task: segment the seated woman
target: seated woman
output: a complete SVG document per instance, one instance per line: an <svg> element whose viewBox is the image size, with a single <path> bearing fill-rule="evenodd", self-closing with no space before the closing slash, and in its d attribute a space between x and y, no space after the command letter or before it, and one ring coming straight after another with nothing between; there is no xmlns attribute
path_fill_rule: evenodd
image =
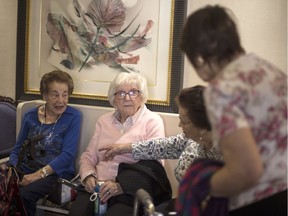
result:
<svg viewBox="0 0 288 216"><path fill-rule="evenodd" d="M112 159L117 155L129 153L132 153L133 158L137 160L144 159L179 159L177 167L175 169L175 177L180 182L185 173L186 170L195 158L213 158L217 160L223 160L222 156L216 149L212 147L211 131L211 127L207 117L205 105L203 97L204 86L198 86L182 89L178 96L175 98L179 107L179 117L180 121L178 126L182 128L183 133L173 136L136 142L108 146L100 149L102 151L106 151L103 156L107 161Z"/></svg>
<svg viewBox="0 0 288 216"><path fill-rule="evenodd" d="M176 136L166 137L167 138L152 139L144 141L107 146L107 147L100 149L104 154L104 159L108 161L112 159L117 155L131 153L135 160L152 159L179 159L174 172L176 177L179 182L181 181L185 173L195 158L212 158L218 160L222 160L222 156L217 150L212 147L211 128L206 112L206 109L203 96L204 86L198 86L182 89L176 98L179 109L179 117L180 121L178 126L182 128L183 133ZM173 209L173 206L169 206L169 211ZM173 205L172 201L171 205Z"/></svg>
<svg viewBox="0 0 288 216"><path fill-rule="evenodd" d="M40 85L40 92L43 99L46 103L36 108L31 109L24 117L16 144L10 155L9 163L15 166L17 165L22 146L25 140L30 138L32 141L35 136L43 135L43 139L31 144L35 147L35 154L28 150L24 157L20 167L24 174L23 178L20 182L20 195L28 215L34 216L36 211L36 203L38 199L42 198L51 191L53 185L57 182L59 177L67 179L71 179L75 174L75 162L80 132L81 116L80 112L73 108L67 105L69 98L73 91L74 87L73 81L69 74L61 71L55 70L44 75L41 80Z"/></svg>
<svg viewBox="0 0 288 216"><path fill-rule="evenodd" d="M127 179L126 171L130 164L135 165L134 169L140 171L139 167L147 168L146 162L140 164L136 163L131 154L125 154L115 157L110 161L104 161L103 157L104 153L99 151L99 149L111 144L141 141L154 138L160 138L165 136L163 121L159 115L148 110L145 104L147 100L148 96L147 82L144 76L139 73L130 73L122 72L111 82L108 93L108 98L110 103L115 109L115 111L107 113L101 116L96 124L94 135L89 144L85 152L81 155L79 172L81 177L82 183L85 188L86 192L79 192L71 208L69 215L94 215L94 203L89 200L91 195L94 191L97 183L104 181L100 190L100 197L102 202L108 202L108 209L106 215L119 215L119 211L123 215L133 215L133 202L136 191L139 187L152 191L153 185L143 177L145 173L141 173L142 178L135 176ZM148 165L148 168L163 171L161 176L159 171L158 178L163 177L164 181L160 183L164 185L160 192L163 200L168 199L171 197L171 189L170 184L163 167L159 161L155 160L155 163ZM125 180L130 181L127 187ZM138 174L133 171L133 175Z"/></svg>

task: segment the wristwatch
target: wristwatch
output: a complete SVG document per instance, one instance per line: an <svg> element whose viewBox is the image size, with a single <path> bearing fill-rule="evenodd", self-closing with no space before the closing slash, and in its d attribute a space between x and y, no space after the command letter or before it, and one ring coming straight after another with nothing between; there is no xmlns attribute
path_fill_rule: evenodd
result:
<svg viewBox="0 0 288 216"><path fill-rule="evenodd" d="M41 176L42 178L46 178L48 175L48 173L45 167L44 166L41 170Z"/></svg>

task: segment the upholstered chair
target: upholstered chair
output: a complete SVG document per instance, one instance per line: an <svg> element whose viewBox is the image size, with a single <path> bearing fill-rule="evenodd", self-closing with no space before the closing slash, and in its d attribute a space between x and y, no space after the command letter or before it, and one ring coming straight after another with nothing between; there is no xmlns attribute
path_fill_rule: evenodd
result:
<svg viewBox="0 0 288 216"><path fill-rule="evenodd" d="M16 141L16 106L9 102L0 101L0 159L3 158L8 157Z"/></svg>

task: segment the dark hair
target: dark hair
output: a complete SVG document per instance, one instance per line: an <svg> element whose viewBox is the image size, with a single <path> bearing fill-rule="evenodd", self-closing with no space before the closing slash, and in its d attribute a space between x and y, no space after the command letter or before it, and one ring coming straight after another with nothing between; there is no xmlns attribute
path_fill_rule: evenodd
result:
<svg viewBox="0 0 288 216"><path fill-rule="evenodd" d="M68 87L68 94L71 95L72 95L74 87L74 85L73 81L71 77L68 73L59 70L55 70L48 73L44 74L40 82L40 92L42 96L46 93L50 92L49 91L49 84L50 84L55 81L61 83L67 83Z"/></svg>
<svg viewBox="0 0 288 216"><path fill-rule="evenodd" d="M187 114L189 119L196 127L210 131L211 131L211 126L207 116L205 104L203 94L205 87L200 85L196 86L182 89L178 95L176 97L176 101L178 105L187 110Z"/></svg>
<svg viewBox="0 0 288 216"><path fill-rule="evenodd" d="M200 57L209 64L213 61L220 63L224 61L231 60L237 53L241 53L245 52L240 43L240 38L238 33L236 24L235 23L228 13L228 9L224 8L220 6L216 5L217 6L207 6L203 8L198 10L190 15L187 20L183 28L181 40L180 44L180 48L186 53L188 58L194 67L197 67L197 58Z"/></svg>

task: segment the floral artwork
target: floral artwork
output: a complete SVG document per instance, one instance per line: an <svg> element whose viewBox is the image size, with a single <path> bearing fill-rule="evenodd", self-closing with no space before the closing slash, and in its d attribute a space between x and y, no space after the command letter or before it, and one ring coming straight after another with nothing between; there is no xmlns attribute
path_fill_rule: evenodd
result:
<svg viewBox="0 0 288 216"><path fill-rule="evenodd" d="M147 37L147 33L151 30L154 24L152 20L147 20L144 26L137 22L137 18L141 12L141 10L130 20L128 20L128 25L123 25L126 18L126 8L122 0L93 0L89 3L87 8L83 8L77 0L73 0L73 6L74 12L77 17L77 21L71 20L71 18L59 13L49 12L47 16L46 31L53 43L50 51L56 53L60 58L60 65L69 70L76 70L80 72L85 68L104 64L110 68L123 71L138 71L132 66L137 64L141 59L141 55L132 53L147 46L152 42L152 37Z"/></svg>
<svg viewBox="0 0 288 216"><path fill-rule="evenodd" d="M17 39L19 43L17 47L17 81L19 100L40 99L39 83L45 73L57 69L69 73L73 79L74 89L70 102L90 105L105 106L110 106L107 95L111 81L122 71L130 72L135 71L142 73L147 79L149 95L147 105L152 110L164 110L168 112L177 112L177 106L174 102L174 98L181 87L182 82L184 57L178 47L181 28L186 17L186 1L170 0L18 0Z"/></svg>

